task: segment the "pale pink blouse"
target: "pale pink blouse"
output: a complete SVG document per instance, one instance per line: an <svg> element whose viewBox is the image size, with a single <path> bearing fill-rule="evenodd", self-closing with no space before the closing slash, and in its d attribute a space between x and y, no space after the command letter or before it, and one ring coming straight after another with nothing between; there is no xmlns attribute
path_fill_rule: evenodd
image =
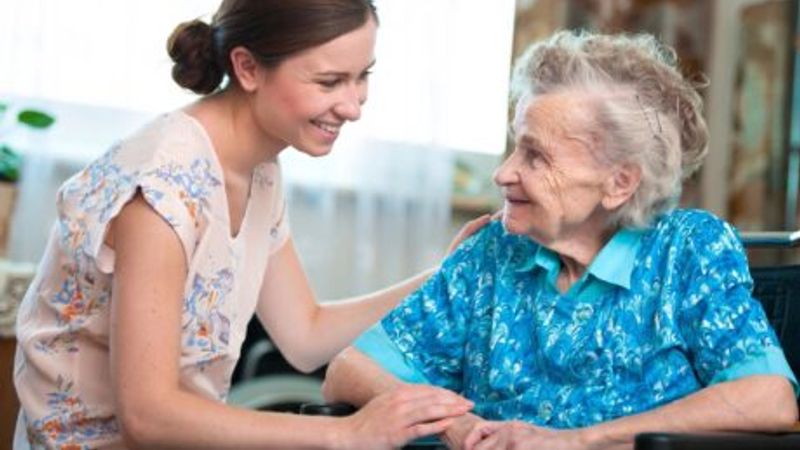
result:
<svg viewBox="0 0 800 450"><path fill-rule="evenodd" d="M109 357L109 316L115 252L102 243L110 222L139 189L151 207L174 229L184 249L188 271L183 300L181 371L181 384L202 397L223 401L229 389L232 371L238 358L248 322L254 311L270 255L287 241L289 232L278 162L265 162L255 168L245 215L238 236L231 237L223 173L210 140L201 124L181 110L160 116L67 181L59 191L57 200L58 216L36 276L21 305L17 322L18 342L14 378L21 405L14 448L56 449L123 448L111 388Z"/></svg>

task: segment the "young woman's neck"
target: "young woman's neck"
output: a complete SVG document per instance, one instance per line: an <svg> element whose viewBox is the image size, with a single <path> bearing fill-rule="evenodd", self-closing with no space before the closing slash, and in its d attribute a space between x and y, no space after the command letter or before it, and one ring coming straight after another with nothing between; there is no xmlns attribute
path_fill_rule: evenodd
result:
<svg viewBox="0 0 800 450"><path fill-rule="evenodd" d="M196 117L207 130L224 171L249 176L256 164L275 159L280 151L286 147L286 143L272 138L265 133L253 113L247 95L237 87L231 87L223 91L207 96L188 108L187 112Z"/></svg>

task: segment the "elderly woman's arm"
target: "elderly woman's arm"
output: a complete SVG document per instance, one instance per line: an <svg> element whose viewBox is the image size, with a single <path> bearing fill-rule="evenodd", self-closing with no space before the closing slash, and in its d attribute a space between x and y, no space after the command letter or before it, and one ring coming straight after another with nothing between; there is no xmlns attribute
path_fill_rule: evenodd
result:
<svg viewBox="0 0 800 450"><path fill-rule="evenodd" d="M403 382L382 368L368 357L352 347L348 347L333 359L328 367L322 389L323 396L327 402L336 403L340 402L347 403L360 407L379 394L399 387Z"/></svg>
<svg viewBox="0 0 800 450"><path fill-rule="evenodd" d="M713 431L784 431L792 428L798 420L798 411L793 389L789 381L782 376L768 375L755 375L732 381L715 384L665 406L637 415L627 417L604 423L585 429L590 441L600 443L611 448L612 444L632 444L634 434L649 431L682 432Z"/></svg>
<svg viewBox="0 0 800 450"><path fill-rule="evenodd" d="M618 419L582 429L570 430L552 430L518 422L495 422L475 427L465 441L465 448L478 450L511 448L520 449L546 448L559 449L632 449L635 435L645 432L759 431L784 431L792 428L798 420L798 413L792 386L785 377L770 375L757 375L712 385L686 397L651 411Z"/></svg>

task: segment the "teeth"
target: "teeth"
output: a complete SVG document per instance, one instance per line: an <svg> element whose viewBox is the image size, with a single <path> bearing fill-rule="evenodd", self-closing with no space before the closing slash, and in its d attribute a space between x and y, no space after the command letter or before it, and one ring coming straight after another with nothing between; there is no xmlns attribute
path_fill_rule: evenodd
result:
<svg viewBox="0 0 800 450"><path fill-rule="evenodd" d="M338 133L340 126L335 126L319 122L313 122L316 126L327 132L335 134L336 133Z"/></svg>

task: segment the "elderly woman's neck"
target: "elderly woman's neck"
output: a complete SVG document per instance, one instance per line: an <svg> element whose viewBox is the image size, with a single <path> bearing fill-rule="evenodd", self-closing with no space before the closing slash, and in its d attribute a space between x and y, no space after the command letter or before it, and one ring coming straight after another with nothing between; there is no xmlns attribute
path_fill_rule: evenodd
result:
<svg viewBox="0 0 800 450"><path fill-rule="evenodd" d="M584 234L559 242L554 243L550 248L558 254L562 263L558 278L558 287L561 292L565 292L576 282L582 277L588 267L597 255L611 238L617 230L613 229L594 236Z"/></svg>

